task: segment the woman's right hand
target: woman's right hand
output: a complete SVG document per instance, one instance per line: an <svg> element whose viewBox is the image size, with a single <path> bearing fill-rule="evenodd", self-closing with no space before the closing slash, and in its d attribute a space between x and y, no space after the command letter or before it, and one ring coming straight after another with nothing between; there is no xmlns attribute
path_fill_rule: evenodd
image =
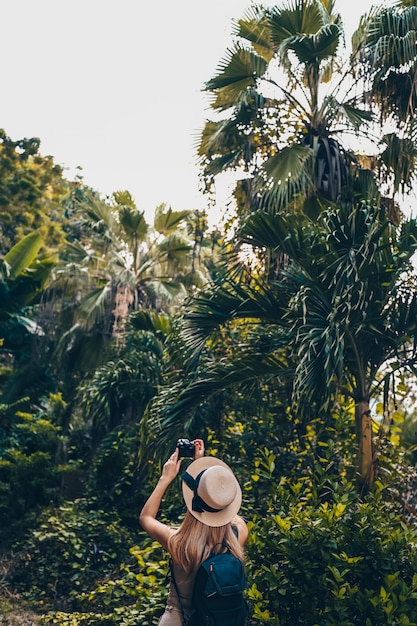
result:
<svg viewBox="0 0 417 626"><path fill-rule="evenodd" d="M201 439L194 439L195 449L194 460L195 460L204 456L205 452L205 448L204 441Z"/></svg>

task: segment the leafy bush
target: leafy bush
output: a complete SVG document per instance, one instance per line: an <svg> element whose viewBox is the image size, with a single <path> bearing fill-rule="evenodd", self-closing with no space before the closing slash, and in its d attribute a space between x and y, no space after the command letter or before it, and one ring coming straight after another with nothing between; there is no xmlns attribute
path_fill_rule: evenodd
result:
<svg viewBox="0 0 417 626"><path fill-rule="evenodd" d="M251 523L248 548L250 581L249 597L253 605L253 623L270 624L276 626L302 624L306 626L378 626L417 624L417 527L405 524L401 509L391 499L390 488L377 481L373 492L364 500L360 500L352 484L335 476L333 482L327 480L327 499L319 505L313 495L317 491L308 480L292 481L282 477L277 483L274 479L274 457L265 451L260 468L261 479L269 476L271 489L267 504L269 509L263 517L256 515Z"/></svg>
<svg viewBox="0 0 417 626"><path fill-rule="evenodd" d="M164 610L167 593L168 557L159 545L150 541L147 537L143 537L141 547L135 546L130 551L136 562L135 565L122 565L120 574L117 578L101 582L92 591L78 594L78 601L83 610L67 613L60 611L50 612L42 617L41 622L45 624L58 624L62 626L95 626L99 624L115 626L149 626L157 624L159 617Z"/></svg>
<svg viewBox="0 0 417 626"><path fill-rule="evenodd" d="M243 421L238 429L227 426L223 440L208 439L210 453L227 442L233 442L231 448L216 451L238 469L244 494L242 512L246 516L250 530L247 552L248 596L251 608L250 624L321 626L395 626L417 624L417 530L404 516L400 496L402 488L394 446L386 445L379 455L380 478L367 498L361 498L354 480L355 469L348 461L354 441L347 413L341 413L335 421L312 420L302 432L303 441L299 448L281 438L274 449L253 450L245 457L245 441L253 439L251 429ZM97 502L78 501L44 513L37 528L21 547L12 580L25 598L40 601L48 611L42 618L42 624L68 626L149 626L156 625L164 607L167 593L168 558L163 549L144 534L129 534L116 513L104 512ZM183 512L179 481L164 497L164 515L173 523ZM144 493L149 492L161 468L154 462L149 465L148 486L142 485ZM241 453L241 465L235 462Z"/></svg>
<svg viewBox="0 0 417 626"><path fill-rule="evenodd" d="M24 597L41 602L44 607L66 608L70 606L77 609L77 593L91 588L101 580L118 575L120 564L129 558L129 548L135 541L120 523L119 517L115 513L93 508L94 502L78 501L68 502L55 509L45 509L40 518L37 527L32 530L26 540L18 545L13 569L10 576L10 584Z"/></svg>
<svg viewBox="0 0 417 626"><path fill-rule="evenodd" d="M18 536L22 536L24 532L35 520L40 509L57 500L59 493L61 469L56 464L54 459L60 436L59 428L41 414L33 415L29 413L17 412L12 424L0 429L0 518L2 522L0 526L0 544L9 545Z"/></svg>

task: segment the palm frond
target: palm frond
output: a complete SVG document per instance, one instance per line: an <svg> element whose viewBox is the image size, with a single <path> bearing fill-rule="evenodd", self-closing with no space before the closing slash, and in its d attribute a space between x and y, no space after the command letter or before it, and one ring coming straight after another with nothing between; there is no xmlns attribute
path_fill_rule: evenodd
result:
<svg viewBox="0 0 417 626"><path fill-rule="evenodd" d="M411 218L408 220L403 222L400 226L400 233L396 243L398 247L400 253L403 259L408 262L412 257L417 249L417 221L415 218Z"/></svg>
<svg viewBox="0 0 417 626"><path fill-rule="evenodd" d="M414 141L408 137L402 138L395 133L385 134L381 141L386 146L381 155L381 160L385 165L388 171L393 175L394 187L395 191L402 189L403 193L406 188L411 188L415 179L415 174L417 162L417 147Z"/></svg>
<svg viewBox="0 0 417 626"><path fill-rule="evenodd" d="M144 213L136 209L125 206L121 206L119 210L119 220L125 234L128 239L134 238L140 241L144 239L148 231L149 227L145 220Z"/></svg>
<svg viewBox="0 0 417 626"><path fill-rule="evenodd" d="M288 183L296 184L302 178L305 173L305 168L306 164L312 155L312 149L296 144L292 146L286 146L268 159L263 166L268 176L273 180L276 185L284 185Z"/></svg>
<svg viewBox="0 0 417 626"><path fill-rule="evenodd" d="M246 40L251 42L256 53L263 58L268 63L271 61L275 53L271 41L269 29L269 21L265 11L256 6L252 6L246 11L241 19L237 20L235 24L234 34Z"/></svg>
<svg viewBox="0 0 417 626"><path fill-rule="evenodd" d="M104 287L95 289L87 294L81 302L77 310L77 319L79 319L86 328L90 328L102 319L107 308L110 294L110 287L106 284Z"/></svg>
<svg viewBox="0 0 417 626"><path fill-rule="evenodd" d="M174 231L173 233L169 234L158 244L157 249L154 250L154 257L160 261L172 261L176 260L178 261L188 256L192 248L190 241L184 236Z"/></svg>
<svg viewBox="0 0 417 626"><path fill-rule="evenodd" d="M192 300L192 306L188 306L181 327L181 336L192 364L203 348L208 338L219 328L232 320L246 320L248 324L258 324L260 320L273 324L279 324L281 315L284 315L286 300L282 293L278 299L273 291L265 285L257 284L253 287L241 284L229 283L206 293L202 291Z"/></svg>
<svg viewBox="0 0 417 626"><path fill-rule="evenodd" d="M340 110L342 111L346 118L354 129L357 133L363 125L373 121L373 115L371 111L360 109L351 105L347 103L340 103Z"/></svg>
<svg viewBox="0 0 417 626"><path fill-rule="evenodd" d="M218 155L223 155L219 158L232 159L241 152L240 145L241 143L239 133L234 120L229 119L218 122L207 121L201 137L201 141L198 150L199 157L205 156L214 157Z"/></svg>
<svg viewBox="0 0 417 626"><path fill-rule="evenodd" d="M159 233L166 235L168 235L176 231L179 225L186 220L190 213L191 212L185 210L181 211L175 211L170 207L168 207L163 203L156 208L154 216L154 229Z"/></svg>
<svg viewBox="0 0 417 626"><path fill-rule="evenodd" d="M229 49L224 59L219 63L217 75L205 83L205 90L212 91L223 89L227 90L231 97L238 99L242 92L254 85L257 77L263 76L267 68L267 63L262 57L236 44L233 48Z"/></svg>
<svg viewBox="0 0 417 626"><path fill-rule="evenodd" d="M277 251L281 251L291 259L295 259L302 265L304 256L309 253L306 244L306 236L302 228L302 221L298 216L292 215L276 215L263 211L255 211L246 219L238 233L239 239L241 243L250 245L256 249L260 249L265 248Z"/></svg>
<svg viewBox="0 0 417 626"><path fill-rule="evenodd" d="M157 445L163 447L170 444L185 432L192 434L204 431L206 424L204 409L205 405L209 404L210 399L230 388L238 389L248 384L252 385L261 380L265 382L266 378L276 379L277 376L288 377L290 372L287 361L277 353L258 355L255 365L252 358L246 360L241 358L234 362L224 363L213 363L208 366L190 382L185 386L181 382L162 388L151 404L147 417L148 428L157 435Z"/></svg>
<svg viewBox="0 0 417 626"><path fill-rule="evenodd" d="M140 330L154 333L159 336L159 334L166 336L169 332L171 328L171 318L166 314L150 309L147 310L141 309L132 312L128 320L128 327L135 331L140 331Z"/></svg>
<svg viewBox="0 0 417 626"><path fill-rule="evenodd" d="M309 0L299 0L292 3L288 2L284 7L277 6L272 9L269 17L271 33L271 39L278 50L289 38L296 36L302 33L309 34L316 34L323 26L323 15L317 3Z"/></svg>
<svg viewBox="0 0 417 626"><path fill-rule="evenodd" d="M290 37L285 43L285 47L293 51L301 64L309 64L314 60L317 64L335 55L339 46L341 34L341 30L338 24L332 24L323 26L317 33L307 35L305 34Z"/></svg>
<svg viewBox="0 0 417 626"><path fill-rule="evenodd" d="M114 216L112 208L107 203L94 193L90 193L86 195L83 195L81 199L77 201L76 207L78 215L80 215L83 221L85 221L92 230L102 235L105 235L114 229Z"/></svg>
<svg viewBox="0 0 417 626"><path fill-rule="evenodd" d="M254 188L259 198L259 206L271 212L278 211L291 202L296 195L301 192L308 195L314 184L313 179L313 162L314 152L312 148L296 144L291 146L286 146L275 154L267 159L262 167L267 177L267 183L261 176L255 183Z"/></svg>
<svg viewBox="0 0 417 626"><path fill-rule="evenodd" d="M390 7L377 13L371 18L367 33L366 46L368 50L372 50L373 54L372 59L372 66L377 70L391 68L398 68L416 60L416 53L417 13L417 7L413 6L402 12L394 8Z"/></svg>

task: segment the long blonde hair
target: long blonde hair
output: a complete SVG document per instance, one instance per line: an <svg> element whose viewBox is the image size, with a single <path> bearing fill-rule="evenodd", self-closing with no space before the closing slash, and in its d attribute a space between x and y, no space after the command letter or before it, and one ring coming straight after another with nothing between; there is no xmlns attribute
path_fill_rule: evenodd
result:
<svg viewBox="0 0 417 626"><path fill-rule="evenodd" d="M199 565L211 552L216 553L224 552L226 543L231 553L244 562L244 551L237 538L230 522L227 525L218 527L211 527L199 521L187 510L184 520L178 530L169 537L168 542L168 549L174 562L182 567L187 573L191 573L197 569Z"/></svg>

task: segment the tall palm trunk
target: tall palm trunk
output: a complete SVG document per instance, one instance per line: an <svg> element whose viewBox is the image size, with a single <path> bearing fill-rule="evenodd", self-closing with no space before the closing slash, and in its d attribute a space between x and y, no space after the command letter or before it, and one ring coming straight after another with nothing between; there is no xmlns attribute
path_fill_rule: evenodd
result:
<svg viewBox="0 0 417 626"><path fill-rule="evenodd" d="M362 487L366 491L371 487L374 479L374 463L373 452L372 429L372 422L371 413L369 405L369 401L360 401L355 404L355 414L356 434L358 446L358 453L357 462L359 477Z"/></svg>

